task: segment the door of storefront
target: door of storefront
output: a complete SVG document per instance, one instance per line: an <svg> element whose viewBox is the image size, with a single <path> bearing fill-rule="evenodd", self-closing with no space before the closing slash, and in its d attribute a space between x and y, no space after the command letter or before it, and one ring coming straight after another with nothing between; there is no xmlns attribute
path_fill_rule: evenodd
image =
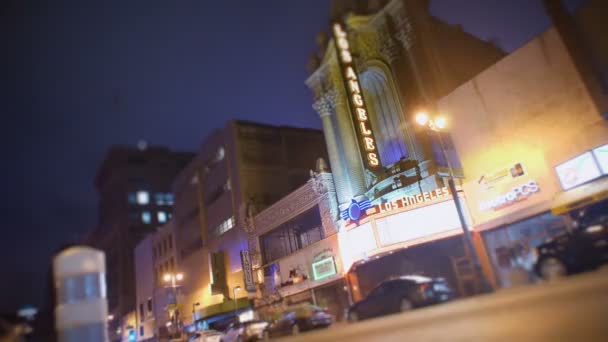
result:
<svg viewBox="0 0 608 342"><path fill-rule="evenodd" d="M325 308L334 316L337 321L342 321L344 318L345 311L348 306L348 294L345 288L345 283L341 278L341 280L313 289L316 305L320 307Z"/></svg>

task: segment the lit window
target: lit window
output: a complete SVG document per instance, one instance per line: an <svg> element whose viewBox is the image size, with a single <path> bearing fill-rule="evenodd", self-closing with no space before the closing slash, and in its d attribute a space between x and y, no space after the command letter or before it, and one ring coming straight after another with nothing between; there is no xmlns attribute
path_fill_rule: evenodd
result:
<svg viewBox="0 0 608 342"><path fill-rule="evenodd" d="M147 205L149 202L149 193L146 191L138 191L136 195L137 204L142 205Z"/></svg>
<svg viewBox="0 0 608 342"><path fill-rule="evenodd" d="M235 220L234 215L223 222L215 228L215 236L219 236L223 234L233 228L235 224Z"/></svg>
<svg viewBox="0 0 608 342"><path fill-rule="evenodd" d="M161 211L157 212L157 219L159 223L163 223L167 221L167 215L164 211Z"/></svg>
<svg viewBox="0 0 608 342"><path fill-rule="evenodd" d="M128 203L131 204L136 204L137 202L137 197L135 193L129 193L128 196Z"/></svg>
<svg viewBox="0 0 608 342"><path fill-rule="evenodd" d="M168 213L167 216L167 217L169 220L172 219L173 216L172 213Z"/></svg>
<svg viewBox="0 0 608 342"><path fill-rule="evenodd" d="M151 216L150 212L146 211L143 211L141 217L142 217L142 221L146 224L152 223L151 222Z"/></svg>
<svg viewBox="0 0 608 342"><path fill-rule="evenodd" d="M165 204L165 200L164 195L163 193L156 193L154 196L155 201L156 205L158 205L160 206Z"/></svg>
<svg viewBox="0 0 608 342"><path fill-rule="evenodd" d="M217 152L216 155L215 161L218 162L224 159L225 153L225 151L223 147L220 147Z"/></svg>
<svg viewBox="0 0 608 342"><path fill-rule="evenodd" d="M173 205L174 203L174 195L171 193L166 193L165 195L165 199L164 201L166 205Z"/></svg>
<svg viewBox="0 0 608 342"><path fill-rule="evenodd" d="M230 191L231 189L231 182L229 177L224 185L224 191Z"/></svg>

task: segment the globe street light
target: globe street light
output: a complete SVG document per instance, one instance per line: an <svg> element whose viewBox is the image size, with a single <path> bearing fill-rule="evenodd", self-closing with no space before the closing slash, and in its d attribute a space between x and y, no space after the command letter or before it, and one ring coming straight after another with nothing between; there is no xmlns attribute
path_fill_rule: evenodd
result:
<svg viewBox="0 0 608 342"><path fill-rule="evenodd" d="M429 117L427 113L423 111L417 113L416 117L416 122L420 125L428 129L436 134L438 139L443 157L447 164L449 174L448 181L448 186L453 198L463 232L465 242L468 248L471 252L476 276L480 279L483 292L490 292L492 289L481 267L480 259L474 246L471 234L468 228L460 201L457 194L454 179L453 169L445 147L441 133L447 126L447 119L442 116L437 117L433 119Z"/></svg>

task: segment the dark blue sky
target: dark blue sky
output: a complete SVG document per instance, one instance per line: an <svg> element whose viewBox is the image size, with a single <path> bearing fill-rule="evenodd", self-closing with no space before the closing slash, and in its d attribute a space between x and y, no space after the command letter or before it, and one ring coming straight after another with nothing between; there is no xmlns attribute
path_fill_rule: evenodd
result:
<svg viewBox="0 0 608 342"><path fill-rule="evenodd" d="M5 0L0 5L0 91L4 151L3 178L5 185L0 208L2 216L0 311L28 302L40 305L46 290L42 284L49 267L51 253L63 243L72 241L94 226L96 219L96 199L92 182L96 168L111 144L135 144L139 139L181 150L195 150L204 136L231 118L236 118L317 128L321 125L311 107L311 96L304 84L307 58L315 46L315 35L327 23L330 1L238 1L234 0L206 1L113 0L108 1L58 0L49 1ZM464 29L484 39L492 38L508 51L516 48L549 26L540 0L432 0L432 12L449 22L462 24ZM568 0L572 5L583 0Z"/></svg>

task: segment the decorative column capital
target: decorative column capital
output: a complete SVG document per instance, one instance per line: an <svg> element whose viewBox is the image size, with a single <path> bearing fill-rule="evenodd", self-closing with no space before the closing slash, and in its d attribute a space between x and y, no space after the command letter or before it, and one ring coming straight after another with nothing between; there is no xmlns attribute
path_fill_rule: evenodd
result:
<svg viewBox="0 0 608 342"><path fill-rule="evenodd" d="M339 94L333 87L325 91L324 93L317 97L317 99L312 106L315 111L322 117L332 115L335 111L337 105L341 105L345 102L342 94Z"/></svg>

